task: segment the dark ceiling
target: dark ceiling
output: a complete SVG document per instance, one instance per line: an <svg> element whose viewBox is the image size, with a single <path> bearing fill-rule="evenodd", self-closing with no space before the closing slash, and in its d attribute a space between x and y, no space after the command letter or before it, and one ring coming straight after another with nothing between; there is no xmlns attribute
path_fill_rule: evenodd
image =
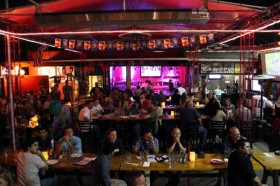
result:
<svg viewBox="0 0 280 186"><path fill-rule="evenodd" d="M279 2L270 0L262 1L244 0L224 1L192 0L194 1L176 0L96 0L85 0L81 1L63 0L34 0L29 1L25 0L18 0L16 1L8 1L9 9L5 9L5 1L0 1L0 30L18 33L37 33L40 35L23 36L19 37L42 42L49 44L54 44L55 38L79 40L102 41L109 42L124 41L128 40L142 42L142 41L157 40L196 36L203 34L214 33L215 44L237 33L224 33L216 31L218 30L240 30L246 28L251 28L252 25L246 24L250 18L259 14L267 7ZM95 60L102 59L108 60L115 59L129 60L138 59L151 59L178 58L178 60L189 57L189 51L200 49L206 52L208 47L213 45L213 43L200 44L185 48L181 46L164 50L160 49L160 53L154 50L145 50L141 48L137 51L92 51L88 52L84 51L80 51L83 55L83 59L91 59ZM56 48L48 47L49 55L49 60L80 60L82 55L72 54L68 52L54 52L63 50ZM256 33L255 38L255 45L265 44L277 41L277 32L265 34L263 33ZM31 44L25 41L21 42L22 60L32 60L31 54L29 57L25 51L37 50L38 45ZM146 38L138 35L133 38L122 38L118 35L127 33L129 31L152 35ZM230 46L239 46L239 38L233 41L226 43ZM61 33L62 32L80 32L86 31L89 32L85 34ZM279 24L269 27L269 29L279 29ZM41 35L40 34L50 32L53 35ZM1 42L1 48L4 48L4 42ZM100 33L100 31L108 31L108 33ZM222 46L221 49L229 49Z"/></svg>

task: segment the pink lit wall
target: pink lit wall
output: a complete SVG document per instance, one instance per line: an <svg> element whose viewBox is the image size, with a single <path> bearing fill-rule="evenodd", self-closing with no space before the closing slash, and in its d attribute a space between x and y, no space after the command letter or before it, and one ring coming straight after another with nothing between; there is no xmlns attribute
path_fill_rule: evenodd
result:
<svg viewBox="0 0 280 186"><path fill-rule="evenodd" d="M182 86L185 86L185 82L187 71L185 66L161 66L161 77L141 77L141 70L140 66L132 66L131 69L131 77L132 89L135 89L138 84L141 87L145 85L145 80L149 80L153 83L154 89L158 90L162 89L164 90L168 90L169 78L173 81L175 87L176 87L178 82L182 82ZM126 67L124 66L113 66L115 67L110 67L110 76L111 88L117 88L123 91L126 87Z"/></svg>

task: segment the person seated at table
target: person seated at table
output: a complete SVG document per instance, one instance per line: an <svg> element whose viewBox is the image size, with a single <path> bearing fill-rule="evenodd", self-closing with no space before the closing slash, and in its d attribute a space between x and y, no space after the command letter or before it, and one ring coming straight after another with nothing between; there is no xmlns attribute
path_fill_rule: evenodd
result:
<svg viewBox="0 0 280 186"><path fill-rule="evenodd" d="M94 100L87 100L84 108L80 110L78 118L78 121L85 121L92 122L92 121L94 114L92 114L91 109L92 109L94 104L93 101ZM91 126L91 132L93 136L96 146L97 150L100 147L100 145L99 147L101 139L100 134L100 128L93 122Z"/></svg>
<svg viewBox="0 0 280 186"><path fill-rule="evenodd" d="M123 106L121 101L117 101L119 102L115 102L113 103L113 107L112 111L116 116L120 116L123 115Z"/></svg>
<svg viewBox="0 0 280 186"><path fill-rule="evenodd" d="M229 158L228 167L228 186L251 186L256 185L261 186L263 185L258 177L255 172L251 161L250 158L252 154L251 145L250 147L250 142L245 139L240 139L237 143L237 150L230 154Z"/></svg>
<svg viewBox="0 0 280 186"><path fill-rule="evenodd" d="M156 99L160 104L162 102L166 102L166 95L163 94L163 90L160 90L158 96L157 94Z"/></svg>
<svg viewBox="0 0 280 186"><path fill-rule="evenodd" d="M99 99L93 99L93 105L91 109L91 115L92 113L93 117L99 115L101 115L104 111L104 110L100 104L99 101Z"/></svg>
<svg viewBox="0 0 280 186"><path fill-rule="evenodd" d="M222 109L220 104L214 97L214 100L211 105L209 114L211 120L214 121L227 121L229 119L229 115L227 111L226 110L226 114Z"/></svg>
<svg viewBox="0 0 280 186"><path fill-rule="evenodd" d="M178 89L175 89L171 98L171 105L179 105L180 103L181 96L182 95L178 94Z"/></svg>
<svg viewBox="0 0 280 186"><path fill-rule="evenodd" d="M130 112L132 115L138 115L139 114L139 110L141 106L140 101L135 100L131 107Z"/></svg>
<svg viewBox="0 0 280 186"><path fill-rule="evenodd" d="M228 119L226 123L227 127L228 130L230 127L234 126L235 118L236 120L235 116L236 118L235 111L235 105L231 104L231 102L230 98L225 98L224 101L224 106L222 106L222 110L226 113L228 113Z"/></svg>
<svg viewBox="0 0 280 186"><path fill-rule="evenodd" d="M187 99L185 103L183 108L181 110L179 119L180 121L180 126L184 134L183 136L185 135L186 131L186 126L185 126L189 121L189 123L193 123L197 122L197 123L199 126L199 130L200 140L199 145L202 152L207 142L207 135L208 131L207 130L203 125L199 112L194 108L193 107L193 102L191 99Z"/></svg>
<svg viewBox="0 0 280 186"><path fill-rule="evenodd" d="M143 137L142 137L137 141L133 150L133 152L137 154L141 151L147 154L153 154L157 155L159 151L159 143L158 139L153 136L151 130L146 129L143 133Z"/></svg>
<svg viewBox="0 0 280 186"><path fill-rule="evenodd" d="M106 155L120 155L125 154L125 150L123 146L122 140L121 139L117 137L117 133L116 129L112 128L110 128L106 133L105 138L102 142L102 152Z"/></svg>
<svg viewBox="0 0 280 186"><path fill-rule="evenodd" d="M114 104L120 101L122 101L122 97L121 94L117 88L113 88L113 89L110 95L111 98L113 103Z"/></svg>
<svg viewBox="0 0 280 186"><path fill-rule="evenodd" d="M3 186L15 186L15 183L11 172L8 170L0 168L0 185Z"/></svg>
<svg viewBox="0 0 280 186"><path fill-rule="evenodd" d="M24 149L25 151L19 153L17 161L17 185L26 186L30 186L45 185L50 186L54 185L55 180L52 178L44 179L40 180L38 172L44 173L47 169L48 171L48 165L47 161L44 157L39 149L38 143L35 138L30 138L26 140Z"/></svg>
<svg viewBox="0 0 280 186"><path fill-rule="evenodd" d="M235 105L231 104L231 102L230 98L226 98L224 101L224 106L222 108L226 111L232 114L233 114L233 120L234 118L235 111L234 113L235 109Z"/></svg>
<svg viewBox="0 0 280 186"><path fill-rule="evenodd" d="M95 89L95 91L91 94L91 98L94 100L98 99L100 104L104 104L104 100L105 102L104 97L104 96L102 92L101 92L99 88Z"/></svg>
<svg viewBox="0 0 280 186"><path fill-rule="evenodd" d="M47 128L43 127L39 127L38 130L39 134L38 141L39 145L39 149L42 151L45 151L51 149L52 145L52 141L51 143L52 138L50 134L49 136L49 130Z"/></svg>
<svg viewBox="0 0 280 186"><path fill-rule="evenodd" d="M127 185L128 186L147 186L146 180L143 172L142 171L138 171L134 170L132 171L128 171L125 176L125 181Z"/></svg>
<svg viewBox="0 0 280 186"><path fill-rule="evenodd" d="M64 130L64 136L60 139L59 139L57 147L57 152L62 155L65 150L67 154L70 153L76 152L81 154L82 152L82 146L81 139L73 134L73 129L70 127L66 127Z"/></svg>
<svg viewBox="0 0 280 186"><path fill-rule="evenodd" d="M225 137L224 146L224 151L226 150L230 153L237 149L237 144L238 140L242 139L246 139L245 137L241 136L239 129L236 127L231 127L229 130L228 136Z"/></svg>
<svg viewBox="0 0 280 186"><path fill-rule="evenodd" d="M181 137L181 130L178 128L174 128L171 133L171 137L168 141L167 146L167 153L169 154L173 154L171 153L177 154L181 152L185 152L186 150L186 141L185 139ZM178 185L180 181L180 176L181 178L182 172L180 171L175 172L177 173L173 173L171 174L167 183L166 186L169 186Z"/></svg>
<svg viewBox="0 0 280 186"><path fill-rule="evenodd" d="M110 174L110 163L109 156L107 155L99 155L93 163L92 168L92 185L97 186L102 186L121 185L125 185L125 182L122 180L115 179L111 179Z"/></svg>
<svg viewBox="0 0 280 186"><path fill-rule="evenodd" d="M122 114L128 116L130 114L132 105L131 104L131 100L129 99L125 99L127 100L124 100L122 108L123 112Z"/></svg>
<svg viewBox="0 0 280 186"><path fill-rule="evenodd" d="M94 104L93 100L87 100L85 104L84 108L81 109L78 116L78 120L81 121L87 121L91 122L92 120L92 114L91 109L92 109Z"/></svg>
<svg viewBox="0 0 280 186"><path fill-rule="evenodd" d="M147 128L153 132L155 132L155 129L156 123L158 120L158 110L156 106L157 103L156 100L150 101L152 100L147 100L147 104L145 107L145 109L140 109L139 112L140 117L144 120L146 121L142 123L135 123L134 128L134 136L136 141L139 139L141 134L142 128Z"/></svg>

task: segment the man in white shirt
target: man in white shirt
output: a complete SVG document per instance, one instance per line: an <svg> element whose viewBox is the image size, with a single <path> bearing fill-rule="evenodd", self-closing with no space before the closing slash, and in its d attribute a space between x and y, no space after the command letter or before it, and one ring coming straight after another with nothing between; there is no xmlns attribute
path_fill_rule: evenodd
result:
<svg viewBox="0 0 280 186"><path fill-rule="evenodd" d="M86 102L86 106L82 109L80 110L78 118L79 121L85 121L92 122L93 116L94 116L92 112L92 107L93 109L94 104L93 100L87 100ZM92 139L94 143L95 147L94 147L95 149L93 150L99 150L100 146L101 137L100 134L100 128L96 125L93 123L91 123L91 134L93 135Z"/></svg>
<svg viewBox="0 0 280 186"><path fill-rule="evenodd" d="M17 162L17 185L20 186L40 186L41 184L45 184L49 186L54 185L54 178L48 178L44 180L40 180L39 176L39 172L40 170L42 174L43 173L48 169L48 165L46 160L39 149L38 143L35 138L31 138L26 141L25 148L26 151L19 154Z"/></svg>
<svg viewBox="0 0 280 186"><path fill-rule="evenodd" d="M251 98L253 98L253 103L252 108L253 106L253 112L252 110L254 117L260 118L261 106L261 95L255 95ZM263 95L263 108L269 107L268 108L274 109L274 106L272 102L265 97ZM263 110L262 109L262 114L264 114Z"/></svg>
<svg viewBox="0 0 280 186"><path fill-rule="evenodd" d="M86 104L84 108L80 110L78 118L79 121L91 121L91 109L92 109L94 104L93 100L88 100L87 99Z"/></svg>
<svg viewBox="0 0 280 186"><path fill-rule="evenodd" d="M103 113L104 110L100 104L98 99L94 99L93 102L93 106L91 110L91 113L93 117L94 117Z"/></svg>
<svg viewBox="0 0 280 186"><path fill-rule="evenodd" d="M177 83L178 87L177 86L178 92L178 94L181 95L186 92L186 89L181 86L181 83Z"/></svg>

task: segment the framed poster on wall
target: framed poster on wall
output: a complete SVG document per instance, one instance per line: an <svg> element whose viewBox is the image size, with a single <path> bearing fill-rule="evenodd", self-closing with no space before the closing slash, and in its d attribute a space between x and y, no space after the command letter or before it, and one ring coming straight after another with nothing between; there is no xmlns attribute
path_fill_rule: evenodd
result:
<svg viewBox="0 0 280 186"><path fill-rule="evenodd" d="M209 62L207 63L201 63L201 73L212 73L213 68L213 64Z"/></svg>
<svg viewBox="0 0 280 186"><path fill-rule="evenodd" d="M213 63L213 68L212 73L223 73L223 63Z"/></svg>
<svg viewBox="0 0 280 186"><path fill-rule="evenodd" d="M226 74L233 74L235 69L234 67L234 63L224 63L223 68L223 73Z"/></svg>

